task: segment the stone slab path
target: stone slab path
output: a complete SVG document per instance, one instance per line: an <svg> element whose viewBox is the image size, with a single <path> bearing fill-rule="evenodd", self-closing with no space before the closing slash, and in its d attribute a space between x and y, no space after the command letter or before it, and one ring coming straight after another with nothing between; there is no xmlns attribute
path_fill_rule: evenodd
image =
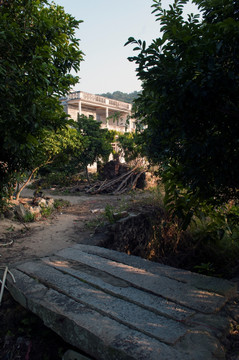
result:
<svg viewBox="0 0 239 360"><path fill-rule="evenodd" d="M9 291L19 303L40 317L48 327L52 329L69 343L97 360L119 360L123 359L148 360L197 360L224 359L224 351L219 339L228 331L229 323L223 309L227 301L236 294L236 285L228 281L196 274L155 263L136 257L99 247L78 244L60 251L53 255L13 265L11 270L15 277L16 283L9 279L8 284Z"/></svg>

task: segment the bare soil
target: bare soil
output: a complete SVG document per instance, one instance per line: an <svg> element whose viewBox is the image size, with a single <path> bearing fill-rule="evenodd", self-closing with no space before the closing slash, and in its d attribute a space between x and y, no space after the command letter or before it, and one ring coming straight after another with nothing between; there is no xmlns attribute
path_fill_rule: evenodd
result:
<svg viewBox="0 0 239 360"><path fill-rule="evenodd" d="M96 245L96 240L92 237L99 218L104 211L107 205L113 206L116 209L120 207L123 201L132 201L129 195L120 198L114 195L74 196L68 196L45 194L55 198L60 198L64 200L68 200L72 205L61 209L60 212L55 212L48 218L31 223L23 223L6 219L0 220L0 265L4 266L30 258L46 256L51 254L74 243L79 243L92 245ZM32 194L32 190L28 190L23 194L28 197Z"/></svg>

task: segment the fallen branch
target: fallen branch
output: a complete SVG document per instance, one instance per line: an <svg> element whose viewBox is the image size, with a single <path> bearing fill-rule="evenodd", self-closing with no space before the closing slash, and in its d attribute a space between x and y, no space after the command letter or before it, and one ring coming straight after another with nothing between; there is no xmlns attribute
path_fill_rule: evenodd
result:
<svg viewBox="0 0 239 360"><path fill-rule="evenodd" d="M119 182L126 178L126 177L129 178L134 171L138 168L138 166L137 164L134 168L124 174L123 174L115 179L109 181L101 184L99 188L96 190L90 193L96 194L102 191L104 191L108 189ZM90 190L88 191L90 192ZM113 189L112 190L113 192Z"/></svg>
<svg viewBox="0 0 239 360"><path fill-rule="evenodd" d="M99 186L98 190L100 190L103 185L107 182L107 179L105 179L102 184L102 182L97 182L96 184L86 191L86 193L92 193L93 190L98 186Z"/></svg>
<svg viewBox="0 0 239 360"><path fill-rule="evenodd" d="M13 244L13 240L10 240L10 242L1 244L0 242L0 246L2 247L7 246L9 246Z"/></svg>
<svg viewBox="0 0 239 360"><path fill-rule="evenodd" d="M125 184L127 183L128 179L132 177L132 171L120 184L117 189L113 192L113 194L117 194L119 191L124 185Z"/></svg>
<svg viewBox="0 0 239 360"><path fill-rule="evenodd" d="M137 175L132 184L131 189L132 190L136 187L138 179L140 178L145 171L144 169L143 171L142 171L139 173Z"/></svg>

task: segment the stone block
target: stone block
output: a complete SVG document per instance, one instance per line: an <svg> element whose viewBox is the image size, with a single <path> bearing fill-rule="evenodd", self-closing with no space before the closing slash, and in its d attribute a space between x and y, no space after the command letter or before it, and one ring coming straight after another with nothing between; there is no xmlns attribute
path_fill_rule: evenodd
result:
<svg viewBox="0 0 239 360"><path fill-rule="evenodd" d="M15 213L17 217L21 220L23 220L26 215L26 210L24 206L21 203L15 207Z"/></svg>
<svg viewBox="0 0 239 360"><path fill-rule="evenodd" d="M91 358L85 356L75 351L71 350L67 350L64 354L62 358L62 360L91 360Z"/></svg>

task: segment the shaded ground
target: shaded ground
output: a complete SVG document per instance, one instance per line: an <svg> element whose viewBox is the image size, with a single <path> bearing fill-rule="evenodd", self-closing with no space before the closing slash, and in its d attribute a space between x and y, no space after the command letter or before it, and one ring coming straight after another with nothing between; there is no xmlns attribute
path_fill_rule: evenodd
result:
<svg viewBox="0 0 239 360"><path fill-rule="evenodd" d="M99 239L93 236L96 225L100 225L99 217L102 213L107 205L113 206L116 209L122 210L126 204L134 204L134 198L128 195L119 197L111 195L79 196L64 196L60 195L55 197L65 199L70 201L72 206L62 209L60 213L56 213L49 218L33 223L25 225L20 223L12 222L8 220L0 221L0 249L0 262L2 266L27 259L51 254L56 251L75 243L79 243L93 245L97 245ZM0 308L0 360L55 360L62 359L62 355L69 347L57 336L43 325L41 321L33 315L27 312L17 304L14 301L6 292L4 295L3 304ZM228 351L227 359L234 360L239 360L239 318L233 318L232 323L231 333L225 341L225 345ZM229 305L228 311L232 314L237 310L238 317L239 298L235 298ZM6 243L13 240L12 246L1 246L1 244ZM24 196L31 196L32 191L26 190Z"/></svg>
<svg viewBox="0 0 239 360"><path fill-rule="evenodd" d="M32 223L23 224L15 221L5 220L0 221L0 234L4 235L0 241L0 260L2 265L6 265L15 262L21 261L28 258L37 257L51 254L55 251L66 247L73 243L80 243L94 245L96 240L91 237L95 228L99 223L98 219L99 215L103 213L106 206L122 207L124 202L130 202L130 196L120 197L109 195L98 195L94 196L57 196L55 197L70 201L72 206L63 208L60 213L55 213L48 218ZM9 242L13 240L12 246L2 246L2 244ZM32 192L28 190L25 194L28 197Z"/></svg>

